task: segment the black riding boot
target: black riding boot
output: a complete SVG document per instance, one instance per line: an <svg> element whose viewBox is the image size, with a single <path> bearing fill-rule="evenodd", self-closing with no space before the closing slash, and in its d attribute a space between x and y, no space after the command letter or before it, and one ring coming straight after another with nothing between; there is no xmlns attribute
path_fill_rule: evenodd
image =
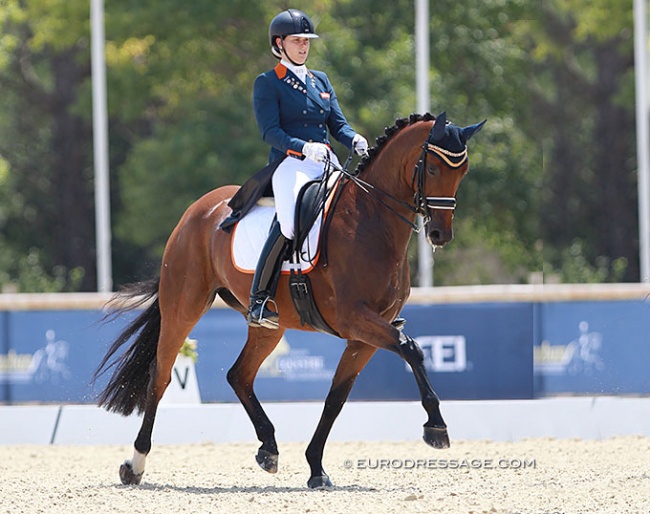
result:
<svg viewBox="0 0 650 514"><path fill-rule="evenodd" d="M269 303L275 304L274 298L276 291L282 263L291 241L281 234L279 221L274 220L267 240L263 248L257 265L252 284L249 309L247 315L247 324L253 326L261 326L265 328L277 329L279 325L279 316L276 310L270 308Z"/></svg>

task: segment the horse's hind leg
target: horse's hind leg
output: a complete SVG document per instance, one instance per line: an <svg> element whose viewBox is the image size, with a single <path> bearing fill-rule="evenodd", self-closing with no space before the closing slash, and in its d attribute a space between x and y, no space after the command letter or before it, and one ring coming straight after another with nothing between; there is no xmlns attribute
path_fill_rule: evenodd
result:
<svg viewBox="0 0 650 514"><path fill-rule="evenodd" d="M186 299L184 303L175 299L182 297L178 291L170 298L170 291L163 289L164 282L162 282L160 292L161 318L160 334L157 348L156 359L152 362L142 425L135 441L132 461L125 461L120 468L120 477L123 484L139 484L144 472L146 458L151 449L152 443L151 438L158 406L161 399L171 380L172 369L181 346L192 329L214 300L214 295L204 291L195 293L193 302Z"/></svg>
<svg viewBox="0 0 650 514"><path fill-rule="evenodd" d="M158 405L171 379L171 374L175 360L182 345L194 324L169 327L170 323L166 323L163 319L156 359L152 362L150 370L150 378L147 390L147 397L142 424L134 444L134 451L132 460L124 462L120 467L120 477L123 484L139 484L144 472L146 458L152 447L151 438Z"/></svg>
<svg viewBox="0 0 650 514"><path fill-rule="evenodd" d="M330 390L326 399L323 412L318 425L306 452L306 457L311 470L311 475L307 485L311 488L316 488L333 485L322 467L322 460L325 444L332 427L342 408L359 373L365 366L375 352L377 348L358 341L348 341L347 346L343 353L334 376Z"/></svg>
<svg viewBox="0 0 650 514"><path fill-rule="evenodd" d="M276 473L278 468L278 451L274 427L262 407L254 392L254 380L261 365L277 345L284 333L285 329L270 330L262 328L250 327L248 331L248 339L238 358L227 374L227 379L248 414L255 429L258 439L262 444L258 450L256 460L262 469L270 473Z"/></svg>

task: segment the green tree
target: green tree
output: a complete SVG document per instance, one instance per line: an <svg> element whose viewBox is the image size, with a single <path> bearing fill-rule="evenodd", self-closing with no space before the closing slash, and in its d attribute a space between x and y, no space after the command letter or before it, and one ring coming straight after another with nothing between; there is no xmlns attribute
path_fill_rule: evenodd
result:
<svg viewBox="0 0 650 514"><path fill-rule="evenodd" d="M90 133L87 119L79 114L79 86L89 73L88 28L86 8L79 3L54 0L35 2L3 0L0 6L0 89L4 92L0 97L0 153L6 168L3 186L6 202L1 209L2 234L7 254L14 255L4 271L14 277L31 275L26 271L39 266L57 289L92 288L94 284L92 243L94 230L93 226ZM23 283L22 290L31 290L42 282ZM77 277L74 281L56 280L70 273ZM21 268L21 262L30 262L29 266Z"/></svg>
<svg viewBox="0 0 650 514"><path fill-rule="evenodd" d="M591 2L549 0L541 3L541 15L531 27L532 47L535 69L530 89L531 117L537 121L544 154L543 208L540 212L544 253L549 266L561 271L566 267L571 268L571 252L564 251L578 242L583 257L591 266L602 267L602 262L617 263L602 279L613 280L620 278L620 267L627 262L624 280L638 280L638 235L636 196L632 29L632 2L625 0L599 0Z"/></svg>
<svg viewBox="0 0 650 514"><path fill-rule="evenodd" d="M549 270L567 280L636 280L637 262L633 103L632 8L630 0L547 0L538 3L521 0L441 0L431 4L431 102L434 115L444 110L455 123L466 125L488 117L488 125L470 145L471 172L460 187L455 242L436 254L436 284L524 282L531 271ZM269 151L259 136L250 104L254 77L276 64L268 49L267 25L276 13L290 6L287 1L116 0L106 3L106 19L114 276L115 285L155 275L164 243L184 209L207 190L229 183L240 183L265 163ZM95 286L94 218L91 130L91 98L88 3L65 0L0 0L0 246L0 284L15 283L19 290L93 290ZM414 4L412 0L320 0L307 7L321 37L312 47L310 67L327 70L350 123L371 141L397 118L415 110Z"/></svg>
<svg viewBox="0 0 650 514"><path fill-rule="evenodd" d="M530 271L542 271L541 256L535 250L535 242L542 237L539 217L542 176L542 153L536 137L536 124L529 121L528 114L529 105L528 88L532 68L527 50L528 42L521 36L529 32L530 20L538 17L538 3L519 0L474 0L462 3L445 0L435 3L436 10L432 13L431 86L433 109L446 110L452 121L465 126L487 117L488 122L480 134L470 144L470 172L461 185L458 195L454 243L435 253L435 284L442 285L527 282Z"/></svg>

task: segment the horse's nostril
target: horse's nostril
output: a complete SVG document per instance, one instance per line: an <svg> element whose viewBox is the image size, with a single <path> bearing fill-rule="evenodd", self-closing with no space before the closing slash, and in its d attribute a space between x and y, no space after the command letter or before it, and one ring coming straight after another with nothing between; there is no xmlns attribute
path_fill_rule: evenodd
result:
<svg viewBox="0 0 650 514"><path fill-rule="evenodd" d="M445 231L441 229L434 229L429 232L428 237L430 243L436 246L443 246L451 241L453 237L452 233Z"/></svg>

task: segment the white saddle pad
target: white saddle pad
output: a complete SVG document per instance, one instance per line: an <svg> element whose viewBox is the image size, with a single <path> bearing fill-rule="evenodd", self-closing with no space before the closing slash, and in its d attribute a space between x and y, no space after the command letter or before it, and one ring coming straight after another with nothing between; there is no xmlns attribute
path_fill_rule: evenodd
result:
<svg viewBox="0 0 650 514"><path fill-rule="evenodd" d="M254 273L262 248L268 237L269 231L275 212L275 208L257 205L246 214L246 215L235 227L232 242L232 259L236 268L245 273ZM307 273L315 266L317 259L319 235L323 215L319 215L303 245L301 253L300 266L303 273ZM282 265L282 271L288 273L290 269L297 266L286 261Z"/></svg>

